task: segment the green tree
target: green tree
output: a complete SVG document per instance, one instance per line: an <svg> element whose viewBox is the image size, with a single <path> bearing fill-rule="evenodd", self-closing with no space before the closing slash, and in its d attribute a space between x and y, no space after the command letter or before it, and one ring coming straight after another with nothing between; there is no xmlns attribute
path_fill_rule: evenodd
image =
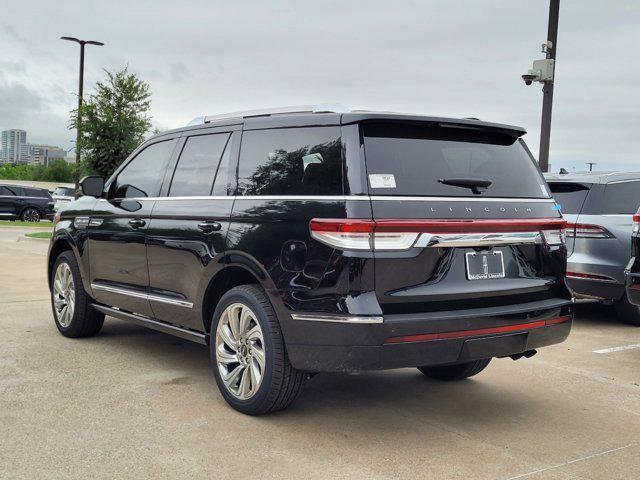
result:
<svg viewBox="0 0 640 480"><path fill-rule="evenodd" d="M151 126L149 112L151 95L148 84L126 69L115 73L104 70L107 76L105 81L96 83L96 94L91 95L83 105L80 112L82 134L78 147L85 164L80 167L89 172L108 177L144 139ZM76 128L78 120L78 110L72 112L71 127Z"/></svg>

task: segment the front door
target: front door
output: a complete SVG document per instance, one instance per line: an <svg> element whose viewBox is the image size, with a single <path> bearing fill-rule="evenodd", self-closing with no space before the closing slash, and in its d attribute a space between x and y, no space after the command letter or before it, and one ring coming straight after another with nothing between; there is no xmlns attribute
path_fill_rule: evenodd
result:
<svg viewBox="0 0 640 480"><path fill-rule="evenodd" d="M194 330L203 331L202 298L209 281L223 266L223 256L226 249L226 237L234 198L227 196L229 165L239 145L239 132L233 133L217 128L186 137L182 145L180 156L170 178L170 186L163 188L163 197L159 198L153 209L148 234L147 246L150 283L150 302L155 318Z"/></svg>
<svg viewBox="0 0 640 480"><path fill-rule="evenodd" d="M90 273L92 296L101 303L130 312L152 317L148 294L149 282L146 249L146 238L152 209L159 193L165 172L177 140L171 139L145 145L133 155L107 184L105 197L96 202L87 227L89 234L88 250L90 261Z"/></svg>

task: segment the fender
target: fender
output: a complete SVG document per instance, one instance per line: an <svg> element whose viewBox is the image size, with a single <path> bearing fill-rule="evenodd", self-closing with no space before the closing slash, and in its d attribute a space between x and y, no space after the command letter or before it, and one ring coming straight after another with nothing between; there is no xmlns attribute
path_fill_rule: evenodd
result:
<svg viewBox="0 0 640 480"><path fill-rule="evenodd" d="M91 292L89 278L89 262L88 253L86 249L87 231L76 229L73 225L73 219L67 218L62 220L57 224L50 243L48 251L47 268L49 288L51 288L51 276L54 262L61 251L68 250L67 245L71 249L78 263L83 285L86 292Z"/></svg>

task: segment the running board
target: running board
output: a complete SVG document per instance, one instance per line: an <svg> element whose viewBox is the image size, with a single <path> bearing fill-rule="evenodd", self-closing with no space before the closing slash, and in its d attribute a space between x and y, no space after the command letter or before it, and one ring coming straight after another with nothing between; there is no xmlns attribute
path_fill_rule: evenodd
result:
<svg viewBox="0 0 640 480"><path fill-rule="evenodd" d="M93 308L107 315L158 331L172 335L204 345L207 345L206 337L204 334L179 327L135 314L126 312L113 308L97 304L92 304Z"/></svg>

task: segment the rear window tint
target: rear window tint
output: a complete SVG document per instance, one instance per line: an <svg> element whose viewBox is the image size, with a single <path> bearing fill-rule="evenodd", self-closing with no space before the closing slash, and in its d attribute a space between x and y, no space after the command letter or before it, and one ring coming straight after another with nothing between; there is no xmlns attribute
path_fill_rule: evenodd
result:
<svg viewBox="0 0 640 480"><path fill-rule="evenodd" d="M239 165L238 195L342 195L342 151L339 127L314 127L312 128L291 128L250 131L243 132Z"/></svg>
<svg viewBox="0 0 640 480"><path fill-rule="evenodd" d="M579 214L581 211L585 200L590 190L590 187L586 185L574 183L570 183L550 182L549 187L555 200L560 206L562 213L571 214Z"/></svg>
<svg viewBox="0 0 640 480"><path fill-rule="evenodd" d="M427 125L383 123L363 124L365 151L370 193L376 195L511 197L526 198L548 198L546 185L537 167L520 142L512 136L506 134L490 133L478 130ZM478 195L470 188L444 184L442 180L450 181L458 179L487 180L492 183Z"/></svg>
<svg viewBox="0 0 640 480"><path fill-rule="evenodd" d="M633 181L629 182L613 183L606 185L603 202L603 214L635 214L640 204L640 181Z"/></svg>
<svg viewBox="0 0 640 480"><path fill-rule="evenodd" d="M49 198L50 196L49 192L44 190L37 189L25 188L25 192L26 196L45 198Z"/></svg>
<svg viewBox="0 0 640 480"><path fill-rule="evenodd" d="M170 196L209 196L211 192L221 156L229 138L229 133L219 133L189 137L184 146L174 173L169 193Z"/></svg>

